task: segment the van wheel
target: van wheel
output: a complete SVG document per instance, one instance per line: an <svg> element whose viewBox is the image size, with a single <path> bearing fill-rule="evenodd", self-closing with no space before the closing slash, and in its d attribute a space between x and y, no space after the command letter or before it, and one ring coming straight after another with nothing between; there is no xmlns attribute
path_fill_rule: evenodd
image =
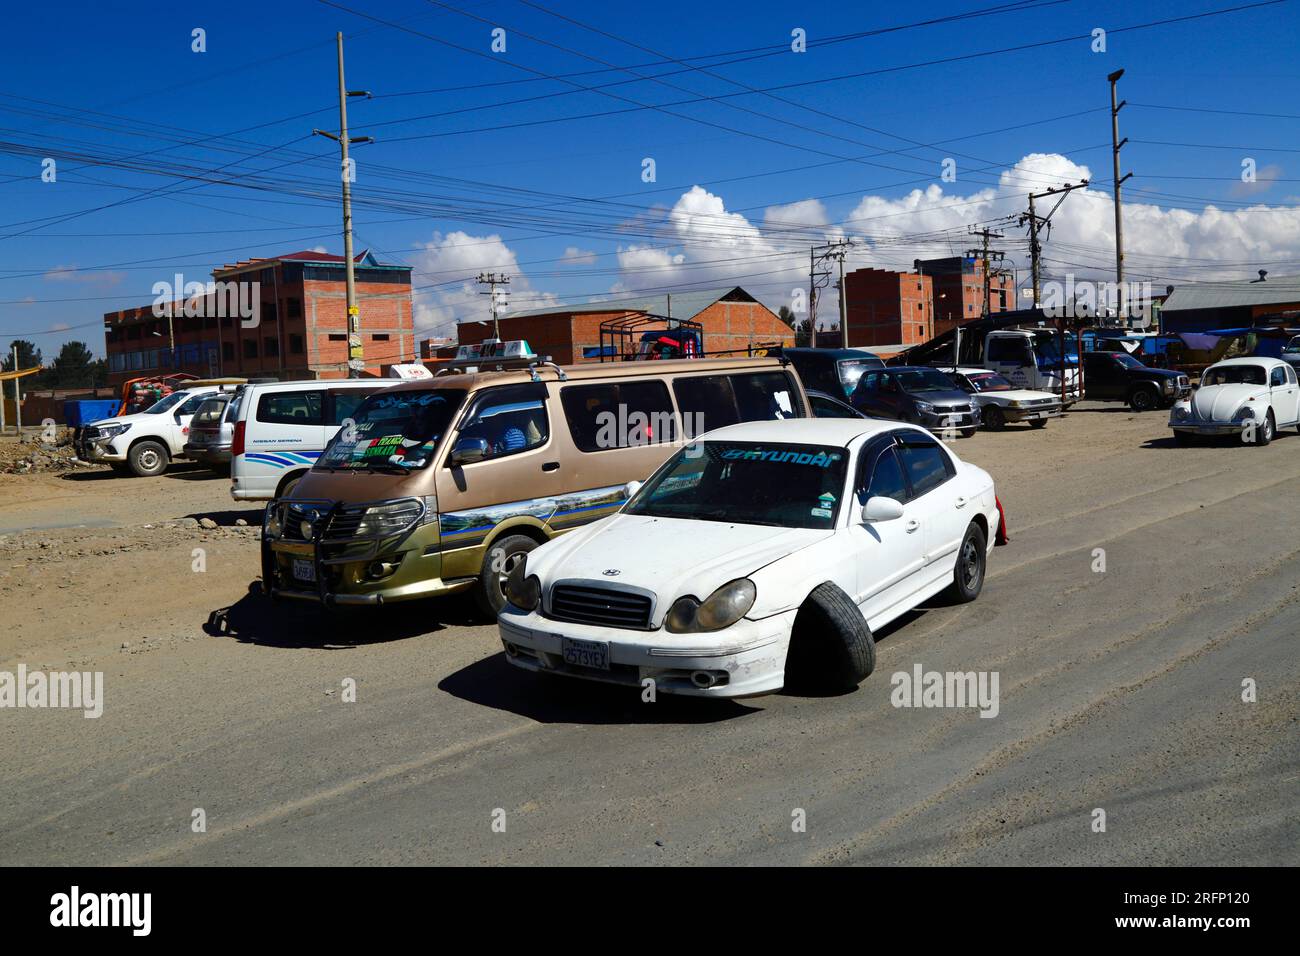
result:
<svg viewBox="0 0 1300 956"><path fill-rule="evenodd" d="M785 667L786 687L792 690L826 691L833 692L853 689L875 669L875 646L872 634L860 611L849 596L833 582L825 582L812 591L797 613Z"/></svg>
<svg viewBox="0 0 1300 956"><path fill-rule="evenodd" d="M284 479L277 489L275 497L278 498L290 497L297 484L300 482L306 472L299 472Z"/></svg>
<svg viewBox="0 0 1300 956"><path fill-rule="evenodd" d="M493 543L485 555L475 594L476 602L483 613L495 619L507 603L504 591L504 585L507 577L524 555L538 547L538 542L525 535L514 534L506 536Z"/></svg>
<svg viewBox="0 0 1300 956"><path fill-rule="evenodd" d="M983 419L983 424L991 430L998 431L1004 429L1006 422L1004 413L997 406L991 405L985 409Z"/></svg>
<svg viewBox="0 0 1300 956"><path fill-rule="evenodd" d="M987 552L986 543L986 536L978 524L972 522L967 528L958 551L952 584L947 593L955 603L968 603L974 601L980 594L985 576Z"/></svg>
<svg viewBox="0 0 1300 956"><path fill-rule="evenodd" d="M1151 388L1146 386L1137 387L1130 395L1129 400L1130 409L1135 412L1145 412L1154 408L1157 403L1157 396Z"/></svg>
<svg viewBox="0 0 1300 956"><path fill-rule="evenodd" d="M128 464L133 475L140 477L149 477L156 476L164 472L168 465L170 456L167 448L158 442L152 441L142 441L132 447L128 454Z"/></svg>

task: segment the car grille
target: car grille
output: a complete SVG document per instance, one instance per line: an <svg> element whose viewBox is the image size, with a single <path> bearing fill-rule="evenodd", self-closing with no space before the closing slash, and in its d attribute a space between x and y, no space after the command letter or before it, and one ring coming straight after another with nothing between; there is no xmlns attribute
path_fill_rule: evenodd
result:
<svg viewBox="0 0 1300 956"><path fill-rule="evenodd" d="M624 590L590 585L558 584L552 589L550 603L550 616L557 620L632 629L646 629L649 625L651 602L649 596Z"/></svg>
<svg viewBox="0 0 1300 956"><path fill-rule="evenodd" d="M330 517L326 526L317 529L322 542L337 542L355 538L361 522L370 504L338 508ZM329 502L315 502L300 504L293 502L283 503L282 538L289 541L306 541L302 534L301 525L312 511L323 517L332 507ZM424 509L418 499L402 500L403 509L386 513L387 520L400 519L401 525L396 527L396 522L386 524L385 537L403 533L424 515ZM365 539L378 536L369 533Z"/></svg>
<svg viewBox="0 0 1300 956"><path fill-rule="evenodd" d="M944 415L953 414L967 414L971 412L971 407L968 403L963 405L935 406L935 413Z"/></svg>
<svg viewBox="0 0 1300 956"><path fill-rule="evenodd" d="M1045 399L1031 400L1023 403L1024 406L1029 407L1037 407L1057 404L1058 400L1054 398Z"/></svg>

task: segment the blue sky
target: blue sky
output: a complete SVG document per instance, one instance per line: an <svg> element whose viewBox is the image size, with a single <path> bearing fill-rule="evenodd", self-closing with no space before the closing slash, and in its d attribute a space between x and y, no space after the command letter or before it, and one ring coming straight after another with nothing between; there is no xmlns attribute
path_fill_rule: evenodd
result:
<svg viewBox="0 0 1300 956"><path fill-rule="evenodd" d="M151 285L178 272L200 279L223 261L316 247L340 252L336 146L310 130L337 127L334 32L345 32L348 86L376 94L349 104L352 133L377 139L356 149L357 243L416 268L417 324L431 334L486 311L470 279L481 268L513 273L513 308L625 291L741 283L776 308L805 277L808 244L844 234L859 240L850 265L897 265L966 248L965 227L1020 212L1028 189L1057 184L1088 168L1095 186L1061 206L1047 253L1049 273L1106 269L1111 228L1108 72L1123 67L1123 113L1126 230L1131 272L1157 283L1300 273L1298 4L1291 2L1129 32L1122 27L1243 5L1242 0L1131 3L973 0L922 5L658 2L643 4L503 0L458 4L459 12L422 0L92 4L75 1L57 6L12 5L6 12L0 130L0 338L31 337L50 359L61 342L76 337L102 352L101 314L152 300ZM998 7L1017 9L930 26L920 21ZM1023 252L1023 230L1005 225L1007 253ZM57 162L57 182L40 181L45 157ZM789 50L795 28L807 36L807 52ZM193 29L205 30L206 52L191 51ZM505 30L505 52L491 51L493 28ZM1093 28L1107 29L1105 52L1094 52ZM1240 180L1247 159L1258 172L1253 184ZM954 162L955 181L943 180L944 159ZM653 159L655 180L643 181L645 159ZM971 56L1037 42L1034 49Z"/></svg>

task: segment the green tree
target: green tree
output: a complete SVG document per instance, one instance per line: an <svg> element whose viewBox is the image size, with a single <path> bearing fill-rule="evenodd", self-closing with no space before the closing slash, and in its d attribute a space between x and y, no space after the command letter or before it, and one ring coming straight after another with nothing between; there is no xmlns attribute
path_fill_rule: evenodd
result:
<svg viewBox="0 0 1300 956"><path fill-rule="evenodd" d="M3 355L3 361L0 366L5 372L14 370L13 353L15 346L18 351L18 366L20 370L43 364L41 352L33 343L27 340L13 340Z"/></svg>
<svg viewBox="0 0 1300 956"><path fill-rule="evenodd" d="M63 344L58 355L54 360L42 387L57 388L86 388L94 386L95 362L92 353L85 343L80 341L70 341Z"/></svg>

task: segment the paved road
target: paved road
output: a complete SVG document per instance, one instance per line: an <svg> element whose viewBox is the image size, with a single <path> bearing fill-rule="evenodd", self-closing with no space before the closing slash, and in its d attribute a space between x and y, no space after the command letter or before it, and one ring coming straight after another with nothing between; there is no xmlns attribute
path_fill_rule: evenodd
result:
<svg viewBox="0 0 1300 956"><path fill-rule="evenodd" d="M996 550L980 601L960 608L936 604L879 634L877 672L854 693L824 699L778 695L738 704L662 698L650 705L628 690L532 678L506 665L494 632L461 603L322 618L309 608L276 608L243 592L256 571L255 542L227 533L212 540L207 574L188 575L190 541L169 530L153 550L166 575L133 566L116 589L99 580L71 611L67 574L122 559L94 555L29 571L18 586L42 601L43 617L26 619L18 652L0 643L0 669L78 662L107 671L106 714L96 721L63 711L0 711L0 863L699 863L1300 864L1300 534L1300 438L1291 433L1268 448L1172 446L1160 416L1095 405L1037 432L1015 429L956 443L956 451L993 472L1011 521L1012 546ZM1000 712L989 720L973 710L892 707L891 674L923 670L998 672ZM208 612L228 607L228 633L204 633ZM121 637L134 627L154 637L121 650ZM1257 682L1257 703L1241 701L1244 679ZM357 702L342 701L343 679L356 679ZM151 502L179 494L154 480ZM207 832L191 832L195 808L205 811ZM1094 810L1105 810L1106 832L1093 832ZM493 831L495 810L504 811L505 832Z"/></svg>

